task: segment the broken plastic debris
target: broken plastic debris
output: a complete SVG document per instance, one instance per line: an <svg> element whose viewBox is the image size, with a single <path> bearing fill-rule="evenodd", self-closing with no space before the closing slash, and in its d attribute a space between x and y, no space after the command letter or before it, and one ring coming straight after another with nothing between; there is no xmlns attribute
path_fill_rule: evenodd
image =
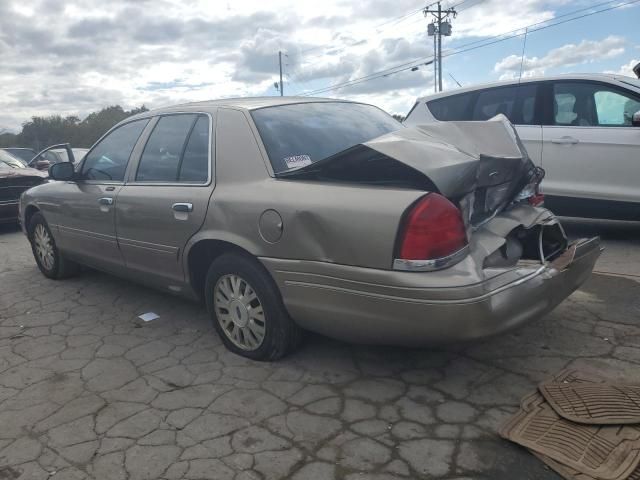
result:
<svg viewBox="0 0 640 480"><path fill-rule="evenodd" d="M152 321L159 318L159 317L160 316L153 312L149 312L142 314L137 317L146 322Z"/></svg>

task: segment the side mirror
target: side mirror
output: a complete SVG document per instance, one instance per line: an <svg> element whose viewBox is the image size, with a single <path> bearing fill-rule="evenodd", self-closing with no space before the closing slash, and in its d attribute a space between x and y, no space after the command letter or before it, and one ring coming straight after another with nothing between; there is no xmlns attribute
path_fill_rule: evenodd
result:
<svg viewBox="0 0 640 480"><path fill-rule="evenodd" d="M632 125L638 127L640 127L640 111L636 111L632 116Z"/></svg>
<svg viewBox="0 0 640 480"><path fill-rule="evenodd" d="M75 177L75 171L74 164L70 162L61 162L59 163L53 164L48 168L49 177L54 180L67 181L73 180Z"/></svg>

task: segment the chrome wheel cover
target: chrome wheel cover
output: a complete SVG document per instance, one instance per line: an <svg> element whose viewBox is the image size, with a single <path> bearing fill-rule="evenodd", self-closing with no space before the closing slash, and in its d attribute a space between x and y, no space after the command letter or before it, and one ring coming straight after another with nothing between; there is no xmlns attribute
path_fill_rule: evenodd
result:
<svg viewBox="0 0 640 480"><path fill-rule="evenodd" d="M55 261L54 256L53 240L43 224L39 224L35 227L33 240L36 254L41 264L46 270L52 270Z"/></svg>
<svg viewBox="0 0 640 480"><path fill-rule="evenodd" d="M263 343L266 331L266 321L262 304L255 291L247 281L235 274L228 274L219 278L214 287L214 310L219 323L223 331L229 340L240 349L250 351L258 349Z"/></svg>

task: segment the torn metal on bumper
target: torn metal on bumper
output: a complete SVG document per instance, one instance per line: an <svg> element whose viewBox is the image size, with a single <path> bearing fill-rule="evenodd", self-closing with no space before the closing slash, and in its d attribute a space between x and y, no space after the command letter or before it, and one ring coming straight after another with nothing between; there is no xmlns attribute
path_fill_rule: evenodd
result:
<svg viewBox="0 0 640 480"><path fill-rule="evenodd" d="M376 280L388 279L389 272L372 273L370 269L326 264L309 267L308 262L261 259L280 287L285 304L293 318L304 328L333 337L355 342L378 344L415 346L471 340L498 334L522 325L547 313L564 300L588 278L602 250L599 237L575 241L568 249L550 263L521 265L479 283L438 288L432 287L411 286L409 278L416 273L397 273L393 282ZM315 273L308 273L312 267Z"/></svg>

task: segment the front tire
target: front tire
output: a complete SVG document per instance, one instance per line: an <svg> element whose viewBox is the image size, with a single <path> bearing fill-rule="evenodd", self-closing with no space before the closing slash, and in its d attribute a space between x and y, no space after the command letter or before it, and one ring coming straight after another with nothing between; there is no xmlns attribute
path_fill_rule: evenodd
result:
<svg viewBox="0 0 640 480"><path fill-rule="evenodd" d="M254 360L271 361L281 358L296 347L300 338L300 330L290 317L284 306L280 293L275 283L263 266L249 256L233 253L226 253L215 259L212 263L207 274L205 289L205 298L212 321L225 346L234 353Z"/></svg>
<svg viewBox="0 0 640 480"><path fill-rule="evenodd" d="M59 251L55 243L55 241L46 221L41 213L35 213L31 218L28 225L28 232L33 254L39 269L45 276L51 279L60 279L67 278L74 275L78 272L79 267L76 263L66 259Z"/></svg>

